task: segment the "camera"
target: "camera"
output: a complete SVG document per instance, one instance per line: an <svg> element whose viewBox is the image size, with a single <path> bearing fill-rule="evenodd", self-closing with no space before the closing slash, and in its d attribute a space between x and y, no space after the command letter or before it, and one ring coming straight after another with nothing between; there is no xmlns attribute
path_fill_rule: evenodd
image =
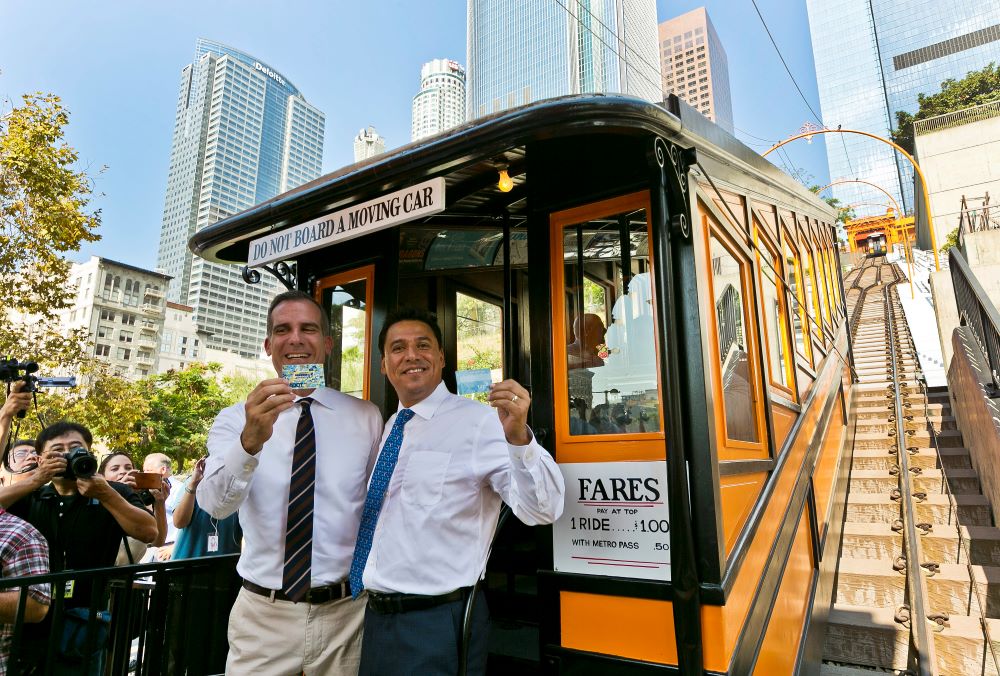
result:
<svg viewBox="0 0 1000 676"><path fill-rule="evenodd" d="M22 391L30 393L37 392L40 387L76 387L76 380L75 376L64 377L40 377L33 375L38 369L38 364L32 361L20 362L16 359L6 358L8 359L0 359L0 382L12 383L19 380L26 384ZM17 418L24 418L26 411L21 411L17 414Z"/></svg>
<svg viewBox="0 0 1000 676"><path fill-rule="evenodd" d="M89 478L98 470L98 462L96 457L91 453L81 446L75 446L62 456L67 460L66 470L59 476L66 479Z"/></svg>

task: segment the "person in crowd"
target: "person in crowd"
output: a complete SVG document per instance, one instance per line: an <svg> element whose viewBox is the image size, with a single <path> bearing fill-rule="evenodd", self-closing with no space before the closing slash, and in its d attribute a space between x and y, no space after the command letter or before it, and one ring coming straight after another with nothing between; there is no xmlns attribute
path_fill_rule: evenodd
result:
<svg viewBox="0 0 1000 676"><path fill-rule="evenodd" d="M7 458L2 467L2 476L0 476L0 486L5 486L26 478L27 474L37 466L38 459L34 439L19 439L12 442Z"/></svg>
<svg viewBox="0 0 1000 676"><path fill-rule="evenodd" d="M0 577L9 578L45 574L49 572L49 550L45 539L39 531L23 520L0 508ZM0 589L0 676L5 676L9 670L13 636L20 598L21 588ZM28 623L41 623L46 616L51 599L48 583L29 585L22 620Z"/></svg>
<svg viewBox="0 0 1000 676"><path fill-rule="evenodd" d="M167 497L164 490L150 489L144 493L136 488L135 476L136 471L130 455L118 450L105 457L99 466L98 473L107 480L122 483L138 493L145 506L152 502L154 517L157 523L157 537L152 544L154 548L166 535L166 511L164 507ZM142 561L147 551L151 546L132 537L126 537L123 541L114 565L126 565Z"/></svg>
<svg viewBox="0 0 1000 676"><path fill-rule="evenodd" d="M230 615L227 674L356 674L358 667L364 602L352 600L347 580L365 496L366 481L376 455L382 428L381 414L374 405L326 387L293 389L282 375L285 366L323 364L333 345L328 318L320 305L307 293L292 291L277 295L268 308L264 346L279 377L261 381L243 402L223 410L212 425L207 442L209 454L196 496L199 506L220 521L238 510L245 544L237 568L244 582Z"/></svg>
<svg viewBox="0 0 1000 676"><path fill-rule="evenodd" d="M236 512L222 519L214 518L198 505L195 497L197 489L204 477L205 466L207 458L202 458L197 461L191 474L173 508L173 522L178 534L172 558L179 559L240 553L243 533L239 523L239 516Z"/></svg>
<svg viewBox="0 0 1000 676"><path fill-rule="evenodd" d="M67 476L67 454L79 447L89 452L93 440L89 429L77 423L63 421L48 426L39 434L36 444L40 452L38 466L28 479L0 489L0 505L27 521L41 532L49 545L49 564L52 572L113 566L124 536L131 536L143 542L153 542L157 536L156 520L145 508L138 495L125 484L108 481L98 473L88 476ZM90 607L91 585L69 582L64 591L64 604L67 609ZM24 644L28 660L40 665L44 663L49 642L40 639ZM80 665L57 656L57 673L79 673ZM103 667L103 651L99 658L91 662L91 673L99 674Z"/></svg>
<svg viewBox="0 0 1000 676"><path fill-rule="evenodd" d="M163 537L150 548L145 557L145 561L154 560L165 561L171 558L177 535L177 531L172 519L174 501L169 500L172 487L170 479L172 475L172 462L168 455L161 453L151 453L144 458L142 472L147 473L157 473L161 475L163 482L161 489L150 489L150 494L154 497L153 507L158 526Z"/></svg>
<svg viewBox="0 0 1000 676"><path fill-rule="evenodd" d="M387 317L378 339L382 373L386 375L399 400L399 409L386 423L380 452L368 489L350 576L353 593L368 590L360 674L364 676L410 674L452 676L459 671L459 648L462 643L462 608L473 585L482 577L502 500L508 504L515 516L528 525L553 523L563 512L564 480L554 460L536 441L526 423L530 400L527 390L511 379L493 385L487 399L496 412L482 404L450 393L441 381L444 361L441 332L433 316L423 310L401 309ZM476 599L467 666L469 674L485 674L489 618L484 598Z"/></svg>
<svg viewBox="0 0 1000 676"><path fill-rule="evenodd" d="M0 409L0 446L6 450L11 427L17 414L28 409L31 403L32 394L22 391L25 385L24 381L17 381L12 385L11 390ZM26 456L30 455L23 447L24 443L16 442L3 459L0 486L10 485L15 479L20 470L14 470L15 461L13 457L13 451L19 446L23 446L20 450L23 459L28 460Z"/></svg>

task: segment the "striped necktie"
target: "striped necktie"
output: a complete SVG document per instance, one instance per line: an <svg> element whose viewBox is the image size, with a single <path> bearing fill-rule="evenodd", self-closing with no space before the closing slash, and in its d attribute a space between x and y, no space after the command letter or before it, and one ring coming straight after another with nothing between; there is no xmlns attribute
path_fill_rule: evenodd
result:
<svg viewBox="0 0 1000 676"><path fill-rule="evenodd" d="M405 408L399 411L374 468L368 490L361 521L349 578L353 597L357 597L363 589L363 574L372 545L375 529L386 491L392 476L403 440L404 426L414 416L414 411Z"/></svg>
<svg viewBox="0 0 1000 676"><path fill-rule="evenodd" d="M310 409L313 399L304 397L297 402L303 405L297 425L289 488L287 522L285 542L282 591L292 601L300 601L310 588L311 576L316 446L313 420Z"/></svg>

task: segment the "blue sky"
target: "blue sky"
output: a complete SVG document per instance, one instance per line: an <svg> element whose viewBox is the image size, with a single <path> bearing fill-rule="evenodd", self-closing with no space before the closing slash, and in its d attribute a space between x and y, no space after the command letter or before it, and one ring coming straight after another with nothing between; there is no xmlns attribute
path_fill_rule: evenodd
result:
<svg viewBox="0 0 1000 676"><path fill-rule="evenodd" d="M393 148L409 141L411 100L418 89L420 65L433 58L451 58L465 64L466 0L371 0L364 2L289 0L281 4L259 0L175 0L168 2L49 0L42 2L4 0L0 34L0 100L5 110L24 93L40 90L60 95L71 114L66 140L79 152L81 165L95 178L95 206L102 211L101 239L73 257L81 261L94 254L150 268L155 265L180 70L193 59L195 39L202 36L221 41L260 58L291 80L310 102L326 113L325 173L352 162L352 140L360 128L373 124ZM792 135L812 115L800 98L771 45L750 0L656 0L661 21L704 4L727 50L737 137L761 153L771 142ZM805 4L783 0L758 0L758 5L812 108L819 110ZM787 160L825 185L828 173L822 140L809 145L803 141L787 145Z"/></svg>

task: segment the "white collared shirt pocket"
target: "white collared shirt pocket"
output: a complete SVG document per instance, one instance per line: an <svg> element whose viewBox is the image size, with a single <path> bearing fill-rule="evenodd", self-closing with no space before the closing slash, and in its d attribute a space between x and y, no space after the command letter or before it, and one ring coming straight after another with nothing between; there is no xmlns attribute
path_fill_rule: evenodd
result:
<svg viewBox="0 0 1000 676"><path fill-rule="evenodd" d="M436 505L441 500L443 488L451 454L447 452L419 450L414 450L409 456L402 479L401 493L403 499L406 503L422 507L430 507Z"/></svg>

